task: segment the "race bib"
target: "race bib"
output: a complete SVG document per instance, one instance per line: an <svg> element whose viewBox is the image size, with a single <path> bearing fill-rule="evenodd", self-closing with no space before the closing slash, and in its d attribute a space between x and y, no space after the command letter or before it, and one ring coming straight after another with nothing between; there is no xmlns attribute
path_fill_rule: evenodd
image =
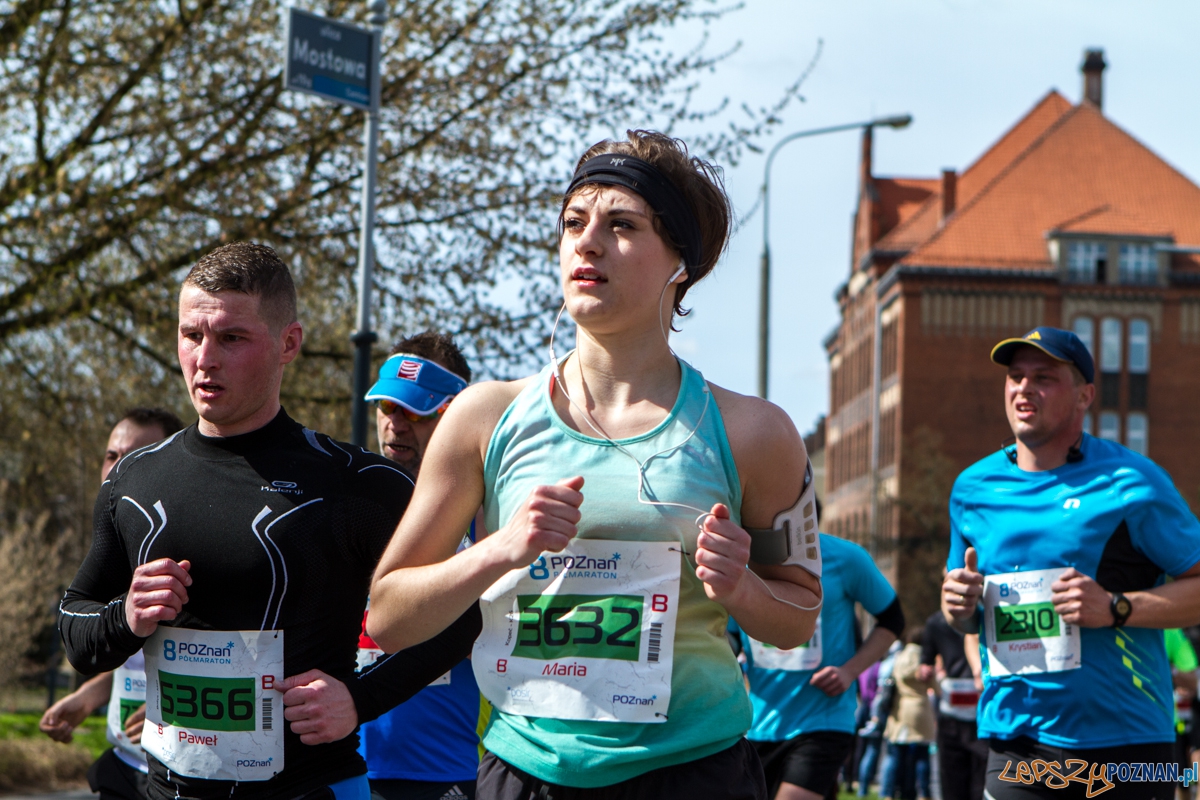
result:
<svg viewBox="0 0 1200 800"><path fill-rule="evenodd" d="M1078 669L1082 665L1079 627L1065 623L1055 611L1051 599L1051 585L1064 570L1064 567L985 576L984 586L985 628L989 655L987 671L994 676L1034 674Z"/></svg>
<svg viewBox="0 0 1200 800"><path fill-rule="evenodd" d="M274 687L284 679L284 631L204 631L160 626L145 644L147 682L147 716L141 745L174 772L187 777L216 780L266 781L284 769L284 726L282 696Z"/></svg>
<svg viewBox="0 0 1200 800"><path fill-rule="evenodd" d="M530 717L640 723L666 722L669 705L680 575L679 545L669 542L641 542L575 539L562 553L546 553L528 567L509 572L480 597L484 628L473 649L472 666L482 694L503 712Z"/></svg>
<svg viewBox="0 0 1200 800"><path fill-rule="evenodd" d="M146 693L146 677L142 652L140 651L113 672L112 688L108 705L106 737L114 746L141 763L145 763L145 755L140 744L135 744L130 741L124 730L127 718L145 703Z"/></svg>
<svg viewBox="0 0 1200 800"><path fill-rule="evenodd" d="M952 718L967 721L975 721L979 694L973 678L943 678L940 683L939 713Z"/></svg>
<svg viewBox="0 0 1200 800"><path fill-rule="evenodd" d="M750 638L751 654L753 665L758 668L791 671L811 671L817 669L822 661L822 629L820 616L818 616L813 635L809 642L787 650L780 649L772 645Z"/></svg>

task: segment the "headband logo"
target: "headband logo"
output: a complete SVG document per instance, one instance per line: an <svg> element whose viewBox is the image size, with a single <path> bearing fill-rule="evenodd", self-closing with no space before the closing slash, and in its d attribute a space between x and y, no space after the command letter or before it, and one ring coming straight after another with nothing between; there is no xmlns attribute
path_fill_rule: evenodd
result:
<svg viewBox="0 0 1200 800"><path fill-rule="evenodd" d="M611 165L615 166L619 166L623 165L626 159L624 158L612 158L610 161Z"/></svg>
<svg viewBox="0 0 1200 800"><path fill-rule="evenodd" d="M423 366L421 362L406 360L402 360L398 369L397 377L404 380L417 381L421 370Z"/></svg>

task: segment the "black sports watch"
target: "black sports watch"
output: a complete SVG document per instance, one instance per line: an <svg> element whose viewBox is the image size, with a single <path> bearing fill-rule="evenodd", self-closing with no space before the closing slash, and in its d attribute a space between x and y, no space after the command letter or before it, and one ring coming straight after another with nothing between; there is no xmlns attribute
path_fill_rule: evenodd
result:
<svg viewBox="0 0 1200 800"><path fill-rule="evenodd" d="M1117 628L1122 627L1126 622L1132 612L1132 605L1129 599L1123 594L1119 592L1113 592L1110 606L1110 610L1114 619L1112 627Z"/></svg>

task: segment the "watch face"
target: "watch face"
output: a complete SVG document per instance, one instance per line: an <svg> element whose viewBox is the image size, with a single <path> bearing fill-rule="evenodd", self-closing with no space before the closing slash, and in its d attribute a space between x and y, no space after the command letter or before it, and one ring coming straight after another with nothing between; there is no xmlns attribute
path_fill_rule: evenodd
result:
<svg viewBox="0 0 1200 800"><path fill-rule="evenodd" d="M1115 606L1117 613L1122 617L1127 617L1131 612L1131 603L1127 598L1121 597L1116 601Z"/></svg>

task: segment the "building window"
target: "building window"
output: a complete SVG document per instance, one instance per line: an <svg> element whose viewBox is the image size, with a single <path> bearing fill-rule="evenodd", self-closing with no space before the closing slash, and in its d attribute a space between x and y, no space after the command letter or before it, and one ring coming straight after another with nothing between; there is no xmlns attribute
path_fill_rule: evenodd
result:
<svg viewBox="0 0 1200 800"><path fill-rule="evenodd" d="M1085 242L1072 242L1068 243L1067 272L1069 281L1077 283L1105 283L1107 276L1107 246L1100 242Z"/></svg>
<svg viewBox="0 0 1200 800"><path fill-rule="evenodd" d="M1134 412L1127 415L1126 426L1126 447L1142 455L1147 455L1148 445L1148 423L1146 414L1139 412Z"/></svg>
<svg viewBox="0 0 1200 800"><path fill-rule="evenodd" d="M1119 281L1124 284L1155 284L1157 277L1157 257L1152 245L1146 244L1124 244L1120 246L1119 263Z"/></svg>
<svg viewBox="0 0 1200 800"><path fill-rule="evenodd" d="M1150 364L1150 323L1143 319L1134 319L1129 321L1128 348L1129 394L1129 409L1146 409L1148 401L1148 375Z"/></svg>
<svg viewBox="0 0 1200 800"><path fill-rule="evenodd" d="M1116 409L1119 405L1120 376L1122 365L1122 325L1119 319L1108 317L1101 320L1100 331L1100 373L1097 387L1101 408Z"/></svg>
<svg viewBox="0 0 1200 800"><path fill-rule="evenodd" d="M1120 442L1120 419L1118 413L1110 411L1105 411L1100 414L1099 419L1099 438Z"/></svg>
<svg viewBox="0 0 1200 800"><path fill-rule="evenodd" d="M1122 367L1122 328L1120 319L1107 317L1102 320L1101 325L1100 366L1103 372L1120 372Z"/></svg>
<svg viewBox="0 0 1200 800"><path fill-rule="evenodd" d="M1086 347L1093 358L1095 358L1094 335L1094 322L1092 318L1088 316L1080 316L1075 318L1073 325L1073 331Z"/></svg>
<svg viewBox="0 0 1200 800"><path fill-rule="evenodd" d="M1094 435L1093 420L1093 415L1090 413L1086 413L1083 420L1083 432L1089 435Z"/></svg>

